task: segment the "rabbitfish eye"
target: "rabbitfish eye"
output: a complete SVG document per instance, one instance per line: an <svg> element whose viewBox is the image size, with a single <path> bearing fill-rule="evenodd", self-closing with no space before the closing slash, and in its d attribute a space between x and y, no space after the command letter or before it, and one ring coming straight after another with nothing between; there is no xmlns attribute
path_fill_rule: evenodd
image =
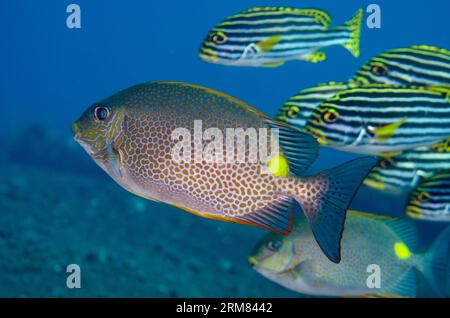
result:
<svg viewBox="0 0 450 318"><path fill-rule="evenodd" d="M105 121L109 116L109 115L110 112L108 108L103 106L98 106L100 107L96 107L94 111L94 115L96 119L96 120L101 121Z"/></svg>
<svg viewBox="0 0 450 318"><path fill-rule="evenodd" d="M277 251L281 248L282 244L282 242L277 240L273 240L275 241L269 241L267 244L268 249L275 252L276 251Z"/></svg>

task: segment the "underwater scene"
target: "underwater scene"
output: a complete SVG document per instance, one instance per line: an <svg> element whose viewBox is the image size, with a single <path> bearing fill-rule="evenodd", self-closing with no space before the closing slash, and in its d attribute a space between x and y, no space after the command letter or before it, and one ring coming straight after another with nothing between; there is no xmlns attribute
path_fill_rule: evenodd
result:
<svg viewBox="0 0 450 318"><path fill-rule="evenodd" d="M104 0L44 1L21 0L0 2L0 23L4 45L0 51L0 177L0 298L36 297L283 298L325 297L450 298L450 71L449 2L444 0L312 1L229 0L109 1Z"/></svg>

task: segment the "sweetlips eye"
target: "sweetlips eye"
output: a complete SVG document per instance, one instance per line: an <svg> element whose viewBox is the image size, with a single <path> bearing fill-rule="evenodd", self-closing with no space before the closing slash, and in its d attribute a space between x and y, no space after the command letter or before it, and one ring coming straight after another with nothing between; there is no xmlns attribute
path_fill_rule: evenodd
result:
<svg viewBox="0 0 450 318"><path fill-rule="evenodd" d="M334 109L328 109L327 111L323 113L322 118L322 119L325 123L329 123L330 124L336 122L339 118L339 113Z"/></svg>
<svg viewBox="0 0 450 318"><path fill-rule="evenodd" d="M275 241L269 241L267 244L267 246L269 250L274 252L278 251L281 247L282 246L282 242L278 240L273 240Z"/></svg>
<svg viewBox="0 0 450 318"><path fill-rule="evenodd" d="M292 106L292 107L288 109L287 114L288 117L292 118L296 118L299 112L299 108L296 106Z"/></svg>
<svg viewBox="0 0 450 318"><path fill-rule="evenodd" d="M221 44L225 43L228 39L226 35L222 32L220 31L212 35L212 41L217 44Z"/></svg>
<svg viewBox="0 0 450 318"><path fill-rule="evenodd" d="M421 192L417 197L418 200L423 203L427 201L429 198L430 197L428 193L426 192Z"/></svg>
<svg viewBox="0 0 450 318"><path fill-rule="evenodd" d="M110 111L108 107L103 106L99 106L94 109L94 116L97 121L104 121L109 117Z"/></svg>
<svg viewBox="0 0 450 318"><path fill-rule="evenodd" d="M378 76L382 76L386 74L388 70L388 68L386 66L382 65L376 65L372 67L371 72L374 74Z"/></svg>
<svg viewBox="0 0 450 318"><path fill-rule="evenodd" d="M379 164L381 168L389 168L393 164L392 160L386 159L382 159L384 160L381 160Z"/></svg>

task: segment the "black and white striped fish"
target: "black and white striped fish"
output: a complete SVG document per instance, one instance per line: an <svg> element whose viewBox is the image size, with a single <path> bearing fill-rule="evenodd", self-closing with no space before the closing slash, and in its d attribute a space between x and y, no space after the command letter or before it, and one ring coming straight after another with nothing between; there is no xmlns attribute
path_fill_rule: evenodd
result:
<svg viewBox="0 0 450 318"><path fill-rule="evenodd" d="M392 154L383 158L378 164L370 173L364 182L365 185L378 190L397 193L408 192L416 187L424 178L428 178L441 171L450 170L450 139L446 139L438 144L432 146L420 147L405 151L398 154Z"/></svg>
<svg viewBox="0 0 450 318"><path fill-rule="evenodd" d="M326 12L316 9L300 9L284 7L257 7L240 12L226 19L212 28L202 44L199 53L200 57L205 61L234 66L260 66L273 67L281 65L288 60L302 60L312 62L318 62L326 59L325 53L320 49L334 45L341 45L348 49L355 57L359 57L359 47L361 24L363 12L361 8L353 18L340 27L330 28L331 18Z"/></svg>
<svg viewBox="0 0 450 318"><path fill-rule="evenodd" d="M365 84L377 83L399 85L450 85L450 51L445 49L431 46L421 45L394 49L381 54L373 58L366 64L359 69L351 80L357 82Z"/></svg>
<svg viewBox="0 0 450 318"><path fill-rule="evenodd" d="M450 101L449 94L450 88L444 87L400 87L375 84L354 88L341 92L326 101L314 110L307 124L307 130L315 136L321 144L344 151L368 154L375 154L399 151L427 145L431 145L450 137Z"/></svg>
<svg viewBox="0 0 450 318"><path fill-rule="evenodd" d="M283 105L279 110L276 116L278 120L285 122L301 130L305 130L306 123L314 109L326 100L334 96L339 92L343 91L351 87L349 84L338 82L331 82L317 85L300 91L283 104Z"/></svg>
<svg viewBox="0 0 450 318"><path fill-rule="evenodd" d="M450 222L450 170L448 170L423 180L415 190L411 194L406 209L406 214L411 217L431 221L443 221Z"/></svg>

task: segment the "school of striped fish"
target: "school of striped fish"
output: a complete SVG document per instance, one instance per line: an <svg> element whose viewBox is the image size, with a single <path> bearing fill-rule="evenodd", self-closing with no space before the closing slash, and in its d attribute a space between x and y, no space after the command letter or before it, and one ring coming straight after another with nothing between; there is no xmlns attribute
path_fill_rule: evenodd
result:
<svg viewBox="0 0 450 318"><path fill-rule="evenodd" d="M71 126L75 139L110 177L131 193L147 199L168 204L201 217L259 227L270 231L257 245L248 260L253 268L268 279L299 293L322 296L357 297L416 297L421 295L421 282L425 281L438 296L449 296L443 285L449 280L450 226L441 232L427 250L419 250L416 223L420 221L450 222L450 50L428 45L413 45L380 53L365 64L346 82L329 82L302 89L283 104L272 118L242 101L224 93L202 86L181 82L155 81L133 86L89 106ZM200 45L199 56L205 62L230 66L253 67L279 67L292 60L314 63L326 61L325 48L338 45L349 51L353 57L359 57L363 9L359 10L343 24L334 26L330 15L321 9L277 7L256 7L231 15L211 28ZM197 134L195 126L200 119L205 129L250 128L278 129L280 152L263 162L218 162L202 158L198 161L174 162L172 155L177 140L173 139L173 133L179 126L186 129L176 137L184 139L192 133L195 139L184 144L186 149L194 148ZM384 195L388 193L406 201L402 218L395 218L348 210L353 198L362 184ZM313 175L305 173L318 156L320 146L365 156ZM376 264L383 272L382 287L374 288L367 285L368 267ZM214 148L214 156L227 157L224 148ZM212 146L205 140L200 140L202 149ZM237 151L248 143L232 146ZM244 146L246 156L251 151Z"/></svg>

